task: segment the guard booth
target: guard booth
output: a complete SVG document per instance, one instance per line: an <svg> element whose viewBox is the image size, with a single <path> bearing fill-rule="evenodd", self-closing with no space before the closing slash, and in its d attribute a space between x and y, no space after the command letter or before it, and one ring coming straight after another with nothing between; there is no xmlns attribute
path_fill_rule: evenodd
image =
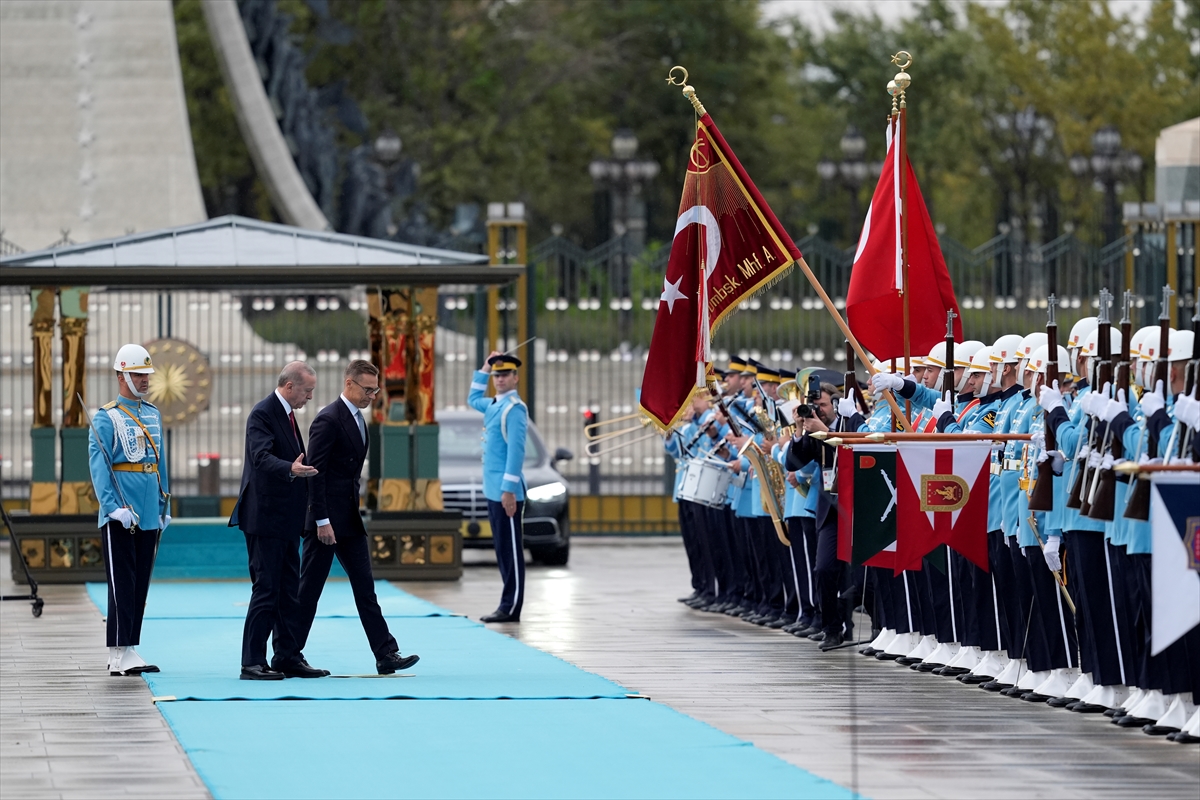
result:
<svg viewBox="0 0 1200 800"><path fill-rule="evenodd" d="M144 343L156 363L149 398L162 412L175 519L164 535L155 572L158 577L245 577L246 571L243 535L226 524L240 481L245 419L251 407L273 390L279 369L290 359L306 360L318 373L318 387L299 423L304 430L319 408L337 399L348 359L366 358L379 367L384 390L369 411L371 444L364 512L376 577L391 579L457 579L461 574L460 514L444 511L438 472L438 428L434 417L438 286L450 285L484 289L507 285L525 274L524 264L489 265L485 256L299 228L230 216L197 224L0 258L0 291L11 314L4 336L22 326L32 338L32 359L11 371L10 390L28 399L28 428L7 425L0 436L6 483L29 481L29 507L12 512L19 546L37 580L51 583L105 580L95 498L88 471L88 415L116 395L111 356L125 342Z"/></svg>

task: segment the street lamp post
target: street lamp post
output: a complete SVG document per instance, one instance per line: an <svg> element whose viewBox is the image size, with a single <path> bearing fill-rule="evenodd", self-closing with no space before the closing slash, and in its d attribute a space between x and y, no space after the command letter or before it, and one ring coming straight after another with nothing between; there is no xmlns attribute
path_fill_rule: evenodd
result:
<svg viewBox="0 0 1200 800"><path fill-rule="evenodd" d="M882 170L882 164L878 162L868 164L864 159L867 146L866 140L856 126L849 125L838 143L843 159L838 163L827 157L821 159L817 166L818 176L827 183L839 182L848 190L850 197L850 214L853 237L857 243L860 215L859 190L869 177L879 175Z"/></svg>
<svg viewBox="0 0 1200 800"><path fill-rule="evenodd" d="M1115 241L1120 237L1120 223L1117 198L1120 191L1122 178L1140 178L1144 163L1140 155L1130 150L1123 150L1121 133L1112 125L1098 129L1092 136L1092 154L1090 158L1080 153L1073 155L1067 163L1071 171L1077 178L1093 177L1104 193L1103 230L1105 244Z"/></svg>
<svg viewBox="0 0 1200 800"><path fill-rule="evenodd" d="M598 190L607 194L609 201L608 235L613 238L626 236L626 246L616 260L613 291L620 303L620 323L623 340L627 340L631 324L631 300L630 254L640 254L646 246L647 212L643 188L660 172L660 165L656 161L635 159L639 143L635 134L629 128L621 128L615 132L611 141L611 157L595 159L589 165L589 172Z"/></svg>

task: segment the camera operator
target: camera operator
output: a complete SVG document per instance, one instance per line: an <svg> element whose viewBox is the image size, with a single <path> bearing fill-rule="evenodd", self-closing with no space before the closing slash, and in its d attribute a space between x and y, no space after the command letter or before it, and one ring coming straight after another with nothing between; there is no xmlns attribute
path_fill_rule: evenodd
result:
<svg viewBox="0 0 1200 800"><path fill-rule="evenodd" d="M817 484L819 493L816 513L817 553L814 574L816 579L822 630L808 637L821 642L822 651L832 650L850 639L852 603L858 592L851 590L848 565L837 560L837 533L838 523L836 497L832 491L837 449L809 435L818 431L856 431L866 421L852 404L843 402L839 390L831 383L818 383L812 378L809 385L807 402L797 407L794 416L798 426L785 454L785 469L795 472L815 462L821 471L821 481Z"/></svg>

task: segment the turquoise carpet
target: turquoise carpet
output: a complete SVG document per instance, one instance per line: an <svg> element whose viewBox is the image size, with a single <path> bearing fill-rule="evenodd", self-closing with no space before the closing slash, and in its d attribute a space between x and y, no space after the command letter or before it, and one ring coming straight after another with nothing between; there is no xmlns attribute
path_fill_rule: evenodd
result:
<svg viewBox="0 0 1200 800"><path fill-rule="evenodd" d="M264 682L236 679L248 583L157 583L153 585L139 651L164 671L145 677L164 716L214 798L850 798L847 790L665 706L627 697L625 688L380 582L376 587L390 626L404 653L421 653L422 661L403 675L367 678L374 665L346 583L328 584L305 653L311 663L348 677ZM106 594L103 584L89 584L89 595L102 611Z"/></svg>

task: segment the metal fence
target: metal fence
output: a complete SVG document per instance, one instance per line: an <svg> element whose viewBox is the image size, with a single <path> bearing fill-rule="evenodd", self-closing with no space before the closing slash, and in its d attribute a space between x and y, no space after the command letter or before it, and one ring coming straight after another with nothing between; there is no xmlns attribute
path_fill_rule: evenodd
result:
<svg viewBox="0 0 1200 800"><path fill-rule="evenodd" d="M110 361L120 344L170 336L193 343L211 363L212 389L208 409L169 433L168 451L175 494L197 494L200 465L212 454L220 454L221 494L233 495L240 475L244 419L251 406L271 390L280 366L293 358L306 359L318 372L318 387L301 425L338 394L344 363L367 350L365 296L362 288L336 292L291 289L284 293L92 291L86 348L89 368L88 404L94 409L115 394ZM635 254L622 237L589 251L559 237L532 248L530 258L531 331L536 331L533 415L550 448L569 447L578 458L561 466L576 495L661 496L674 468L655 438L593 459L586 455L582 411L592 411L602 420L634 412L669 250L660 245ZM1004 333L1027 333L1045 325L1045 295L1052 288L1064 303L1058 323L1065 328L1094 310L1098 290L1105 285L1118 292L1126 285L1126 253L1132 255L1138 325L1152 323L1166 270L1164 239L1150 232L1128 237L1097 251L1068 236L1034 248L1002 236L971 250L949 240L941 242L963 313L964 334L990 343ZM819 364L844 370L842 337L802 274L796 271L732 315L715 337L715 358L724 361L734 352L783 367ZM0 472L4 498L27 498L31 474L32 354L29 292L10 291L0 296ZM478 337L487 293L448 285L440 290L435 406L440 409L462 407L484 344ZM843 307L852 254L813 236L798 242L810 266L838 306ZM1176 300L1189 310L1196 290L1186 269ZM61 407L59 342L55 339L55 405ZM516 301L508 291L500 299L505 314L516 314Z"/></svg>

